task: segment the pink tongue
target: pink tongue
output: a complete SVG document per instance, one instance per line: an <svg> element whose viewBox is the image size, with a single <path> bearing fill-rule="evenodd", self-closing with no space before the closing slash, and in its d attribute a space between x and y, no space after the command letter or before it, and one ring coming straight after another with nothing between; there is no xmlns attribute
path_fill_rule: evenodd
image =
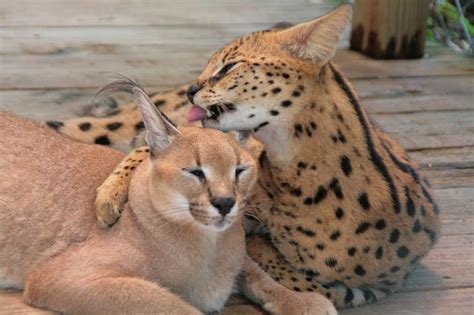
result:
<svg viewBox="0 0 474 315"><path fill-rule="evenodd" d="M196 121L201 120L207 116L207 114L206 110L196 105L192 105L192 106L187 113L186 117L188 122L190 123Z"/></svg>

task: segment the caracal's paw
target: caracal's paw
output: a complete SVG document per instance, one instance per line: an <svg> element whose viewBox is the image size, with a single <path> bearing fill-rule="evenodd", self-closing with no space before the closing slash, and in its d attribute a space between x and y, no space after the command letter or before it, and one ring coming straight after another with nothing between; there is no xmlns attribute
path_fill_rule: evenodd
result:
<svg viewBox="0 0 474 315"><path fill-rule="evenodd" d="M120 217L128 198L128 186L121 182L121 178L117 176L115 177L109 177L97 190L97 195L95 203L97 221L102 228L107 228L113 225Z"/></svg>
<svg viewBox="0 0 474 315"><path fill-rule="evenodd" d="M307 292L292 292L291 296L287 296L264 304L263 308L270 313L276 315L337 315L337 311L331 301L325 297L317 293Z"/></svg>

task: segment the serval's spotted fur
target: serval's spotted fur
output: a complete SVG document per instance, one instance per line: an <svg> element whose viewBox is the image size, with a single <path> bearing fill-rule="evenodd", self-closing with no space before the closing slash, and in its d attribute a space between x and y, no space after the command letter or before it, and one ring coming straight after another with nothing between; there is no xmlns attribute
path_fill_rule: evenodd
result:
<svg viewBox="0 0 474 315"><path fill-rule="evenodd" d="M406 275L429 250L437 239L440 227L439 211L428 188L428 182L398 144L372 124L357 95L343 74L331 61L339 35L346 24L351 12L350 6L343 5L327 15L290 28L257 32L235 40L213 55L201 76L188 90L188 97L192 100L194 113L201 111L204 126L224 130L251 130L264 147L263 152L256 149L262 170L258 185L248 209L263 224L265 233L248 237L248 253L277 281L297 291L316 291L328 297L338 307L355 306L376 300L400 288ZM140 118L131 104L119 114L108 118L93 120L87 118L66 122L59 130L85 141L98 142L105 138L112 147L123 141L134 146L143 141L132 140L137 133L135 127L140 127ZM99 218L103 224L114 222L126 197L127 181L113 174L104 185L98 200ZM153 96L156 105L175 120L182 118L190 106L184 104L184 88ZM119 167L128 172L140 162L140 151L135 151ZM128 130L126 138L117 135L121 130L106 127L115 124ZM91 123L91 127L83 131L79 123Z"/></svg>

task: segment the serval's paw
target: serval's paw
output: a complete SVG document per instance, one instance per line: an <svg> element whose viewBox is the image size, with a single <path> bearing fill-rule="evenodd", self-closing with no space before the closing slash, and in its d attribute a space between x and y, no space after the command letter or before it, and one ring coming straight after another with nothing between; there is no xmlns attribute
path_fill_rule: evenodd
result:
<svg viewBox="0 0 474 315"><path fill-rule="evenodd" d="M142 161L148 157L150 151L149 151L148 147L141 147L132 152L119 164L115 170L97 190L97 195L95 204L96 208L96 215L99 225L104 228L110 227L112 225L119 219L128 199L128 191L132 174L136 168Z"/></svg>
<svg viewBox="0 0 474 315"><path fill-rule="evenodd" d="M337 311L331 302L325 297L317 293L307 292L293 292L283 298L273 300L264 304L263 308L271 314L280 315L331 315L337 315Z"/></svg>
<svg viewBox="0 0 474 315"><path fill-rule="evenodd" d="M109 177L97 190L97 195L95 203L97 221L102 228L107 228L116 223L119 218L128 199L128 185L124 184L119 176L112 176L114 177Z"/></svg>

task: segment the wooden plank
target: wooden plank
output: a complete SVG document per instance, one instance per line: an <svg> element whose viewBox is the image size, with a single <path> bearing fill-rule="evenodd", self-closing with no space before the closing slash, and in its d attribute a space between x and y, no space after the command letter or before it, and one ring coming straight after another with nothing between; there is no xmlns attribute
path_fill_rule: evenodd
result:
<svg viewBox="0 0 474 315"><path fill-rule="evenodd" d="M426 58L417 60L374 60L366 58L361 58L354 62L356 52L345 50L341 50L336 56L335 60L349 77L358 78L398 78L413 77L451 75L465 75L474 73L474 61L466 59L462 63L458 60L439 60Z"/></svg>
<svg viewBox="0 0 474 315"><path fill-rule="evenodd" d="M474 266L474 250L472 246L474 239L474 234L465 234L463 235L442 235L432 251L429 252L427 256L423 258L420 265L407 278L401 291L404 292L409 292L425 290L433 290L450 289L464 287L474 287L474 269L467 266Z"/></svg>
<svg viewBox="0 0 474 315"><path fill-rule="evenodd" d="M2 6L0 13L0 26L79 26L110 25L116 26L127 25L191 25L223 23L247 23L258 22L271 23L284 20L291 21L302 21L314 18L330 10L335 5L330 1L320 1L288 0L281 1L263 0L257 2L250 0L222 0L217 3L213 1L186 1L164 0L150 2L145 0L126 1L116 0L101 1L93 0L73 1L51 0L24 0L11 2L7 5Z"/></svg>
<svg viewBox="0 0 474 315"><path fill-rule="evenodd" d="M401 314L408 315L418 315L422 314L437 315L464 315L471 314L474 307L474 288L463 288L461 289L434 291L415 292L395 294L383 300L378 303L358 308L350 309L341 311L339 315L369 315L390 314L397 315Z"/></svg>
<svg viewBox="0 0 474 315"><path fill-rule="evenodd" d="M0 88L5 89L58 88L91 88L97 86L105 73L121 72L137 77L146 85L180 84L184 82L194 80L201 72L209 57L221 44L211 47L198 44L199 38L198 33L195 40L172 45L137 45L121 46L117 49L109 46L93 46L100 52L89 53L78 48L67 48L59 46L57 50L45 55L0 55L0 61L3 65L0 80ZM408 60L398 60L385 63L357 56L357 53L341 49L335 59L351 79L370 78L384 78L452 75L468 75L474 73L474 61L468 60L461 62L457 60L440 61L423 59L418 61ZM356 63L353 58L358 58Z"/></svg>
<svg viewBox="0 0 474 315"><path fill-rule="evenodd" d="M8 290L4 289L0 289L0 314L10 315L41 315L54 314L54 313L40 309L34 308L27 305L22 302L21 298L22 292Z"/></svg>
<svg viewBox="0 0 474 315"><path fill-rule="evenodd" d="M474 186L473 181L471 181L471 187L461 188L435 189L433 190L434 196L437 201L442 213L441 217L442 219L442 235L474 234ZM472 246L471 242L463 244L466 246L466 250L472 250ZM471 251L471 255L474 253Z"/></svg>
<svg viewBox="0 0 474 315"><path fill-rule="evenodd" d="M216 50L229 41L240 36L256 31L270 28L273 23L247 23L245 24L222 24L202 25L140 26L106 27L101 26L81 27L5 27L0 29L0 39L3 43L0 47L0 54L53 55L63 54L72 56L76 54L101 54L112 53L121 55L136 52L136 46L141 47L142 53L146 53L150 49L156 49L165 46L176 45L190 49L194 47L205 47L211 50Z"/></svg>
<svg viewBox="0 0 474 315"><path fill-rule="evenodd" d="M474 76L444 76L440 77L420 77L398 78L358 80L353 80L352 83L357 92L362 99L372 99L407 97L418 97L434 95L452 96L457 95L473 95ZM365 100L364 105L369 103ZM451 105L456 105L453 101ZM376 99L373 103L377 104ZM397 104L399 107L401 104Z"/></svg>
<svg viewBox="0 0 474 315"><path fill-rule="evenodd" d="M421 112L394 114L376 114L372 116L376 123L389 133L407 149L413 149L449 147L474 146L474 137L471 136L474 131L474 116L471 110L462 110L453 112Z"/></svg>
<svg viewBox="0 0 474 315"><path fill-rule="evenodd" d="M454 148L439 148L424 150L409 151L409 155L424 169L432 170L445 169L456 169L470 168L474 167L474 147L458 147Z"/></svg>
<svg viewBox="0 0 474 315"><path fill-rule="evenodd" d="M434 188L466 188L473 187L474 181L474 167L472 167L460 168L434 169L424 169L423 171L428 177Z"/></svg>
<svg viewBox="0 0 474 315"><path fill-rule="evenodd" d="M429 95L413 96L379 99L381 98L363 100L363 104L368 111L373 114L411 114L419 112L438 112L451 113L455 111L461 111L465 113L470 110L474 116L474 94L470 93L458 93L450 95Z"/></svg>

